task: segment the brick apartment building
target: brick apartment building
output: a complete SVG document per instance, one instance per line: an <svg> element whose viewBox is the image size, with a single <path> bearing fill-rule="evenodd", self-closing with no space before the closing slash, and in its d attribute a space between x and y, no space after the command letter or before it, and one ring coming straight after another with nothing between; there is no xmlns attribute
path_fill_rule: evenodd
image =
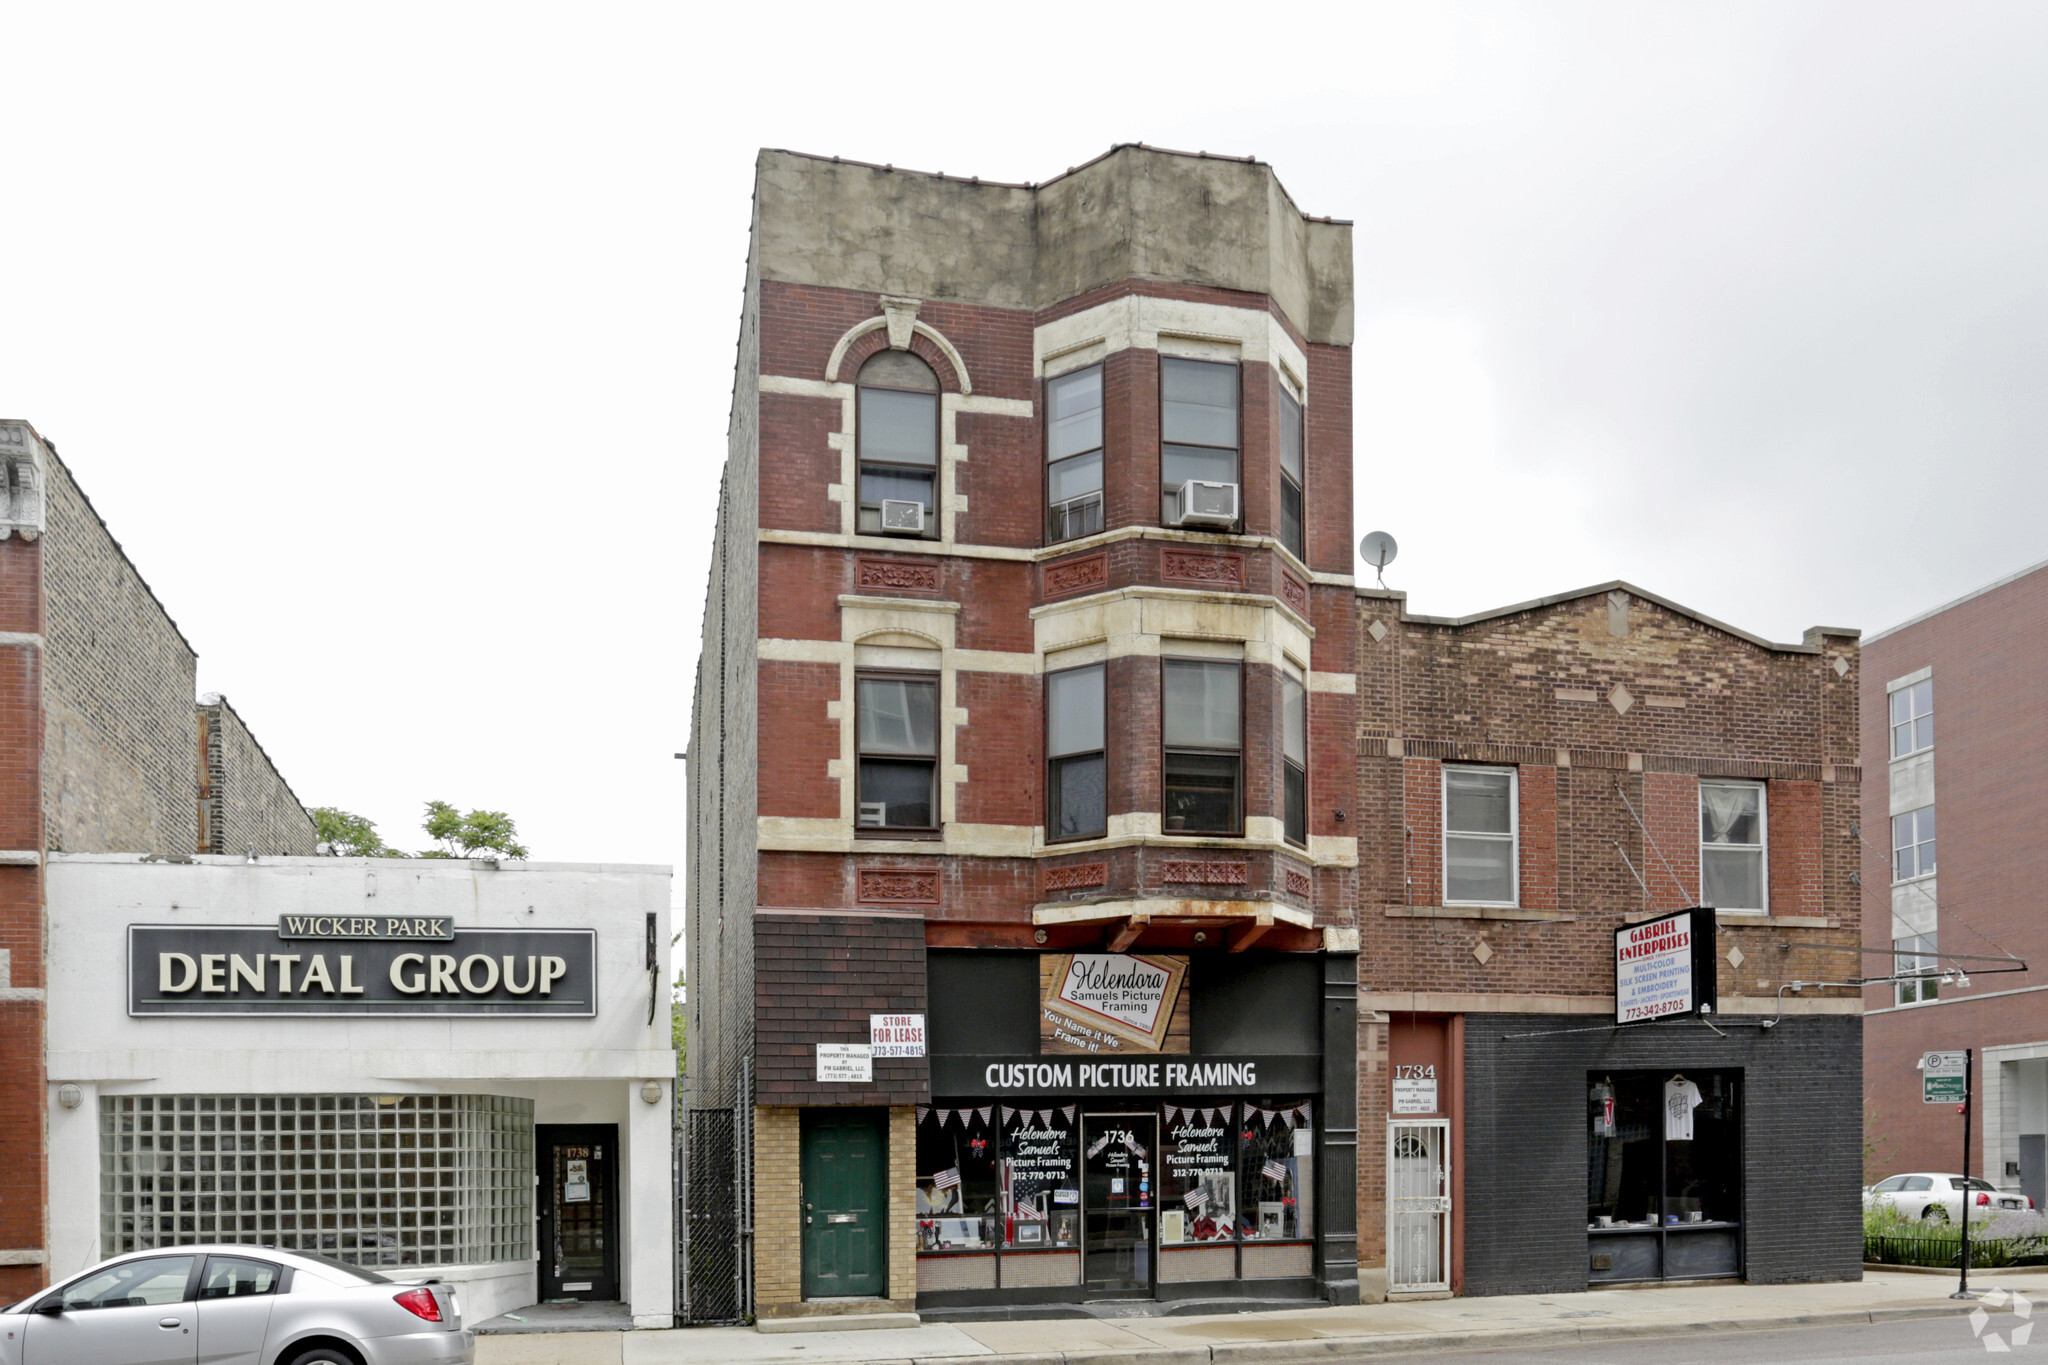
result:
<svg viewBox="0 0 2048 1365"><path fill-rule="evenodd" d="M0 1301L47 1283L47 1131L58 1078L47 1077L45 859L52 853L130 852L185 858L204 853L312 854L315 840L312 822L233 709L218 695L195 700L196 654L103 524L54 449L26 422L0 423L0 730L9 739L0 762Z"/></svg>
<svg viewBox="0 0 2048 1365"><path fill-rule="evenodd" d="M1403 595L1352 583L1348 228L1301 215L1263 164L1126 147L1043 185L1008 187L768 151L759 159L749 276L691 742L692 1315L987 1311L1099 1298L1263 1301L1574 1289L1596 1283L1740 1275L1759 1282L1856 1276L1860 993L1840 986L1859 958L1857 633L1825 629L1776 645L1619 582L1456 621L1410 614ZM1680 911L1703 946L1719 1012L1617 1029L1617 933ZM723 1181L737 1187L747 1215L717 1223Z"/></svg>
<svg viewBox="0 0 2048 1365"><path fill-rule="evenodd" d="M740 1292L762 1319L858 1308L940 1310L1120 1297L1355 1300L1353 692L1350 406L1351 229L1303 214L1264 163L1124 146L1042 185L997 184L771 151L759 158L736 387L693 717L688 895L692 1106L736 1106L752 1145L752 1236Z"/></svg>
<svg viewBox="0 0 2048 1365"><path fill-rule="evenodd" d="M1453 620L1409 614L1405 594L1367 587L1357 593L1360 990L1360 1262L1393 1293L1571 1291L1592 1283L1741 1275L1753 1282L1857 1278L1862 1257L1857 1199L1860 999L1852 988L1786 989L1791 981L1840 981L1857 970L1857 633L1816 628L1799 644L1774 644L1621 582ZM1616 1028L1616 929L1698 905L1715 909L1717 1014ZM1681 1116L1660 1119L1676 1092Z"/></svg>
<svg viewBox="0 0 2048 1365"><path fill-rule="evenodd" d="M2048 1205L2048 999L2037 973L2048 957L2048 930L2040 909L2048 876L2048 788L2040 777L2048 749L2048 654L2039 643L2048 622L2048 562L2043 562L1868 638L1863 687L1865 959L1872 977L1894 969L1901 978L1871 987L1865 1000L1865 1099L1870 1181L1914 1171L1956 1171L1962 1163L1963 1121L1954 1105L1923 1103L1918 1062L1926 1050L1974 1049L1976 1107L1970 1173ZM1995 960L2008 955L2028 963L2028 971Z"/></svg>

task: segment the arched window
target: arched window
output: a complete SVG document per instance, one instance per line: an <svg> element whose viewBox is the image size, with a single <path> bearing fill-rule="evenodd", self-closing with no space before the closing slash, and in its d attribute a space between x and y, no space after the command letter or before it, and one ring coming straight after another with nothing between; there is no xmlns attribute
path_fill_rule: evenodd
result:
<svg viewBox="0 0 2048 1365"><path fill-rule="evenodd" d="M936 493L940 384L929 366L910 352L884 350L864 363L857 378L859 488L858 532L865 534L936 536Z"/></svg>

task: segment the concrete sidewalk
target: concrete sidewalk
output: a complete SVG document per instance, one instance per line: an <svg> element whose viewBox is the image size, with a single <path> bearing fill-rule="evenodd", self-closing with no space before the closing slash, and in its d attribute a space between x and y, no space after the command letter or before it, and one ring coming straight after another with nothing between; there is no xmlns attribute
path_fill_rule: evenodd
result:
<svg viewBox="0 0 2048 1365"><path fill-rule="evenodd" d="M951 1362L959 1365L1191 1365L1338 1360L1354 1356L1680 1334L1695 1331L1740 1331L1968 1313L1970 1305L1949 1299L1954 1278L1871 1270L1860 1283L1785 1286L1718 1284L1599 1290L1584 1293L1470 1298L1202 1317L966 1323L879 1330L764 1335L743 1327L479 1337L477 1365L810 1365L855 1362ZM2007 1270L1973 1274L1971 1287L2012 1289L2048 1301L2048 1270Z"/></svg>

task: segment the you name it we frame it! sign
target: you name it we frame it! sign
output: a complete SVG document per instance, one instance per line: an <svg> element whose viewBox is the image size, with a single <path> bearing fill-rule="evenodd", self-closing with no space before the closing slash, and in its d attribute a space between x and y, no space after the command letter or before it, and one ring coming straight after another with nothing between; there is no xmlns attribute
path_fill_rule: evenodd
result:
<svg viewBox="0 0 2048 1365"><path fill-rule="evenodd" d="M1667 1018L1712 1014L1717 1006L1715 912L1710 908L1694 907L1622 927L1615 931L1616 995L1616 1024L1641 1023Z"/></svg>

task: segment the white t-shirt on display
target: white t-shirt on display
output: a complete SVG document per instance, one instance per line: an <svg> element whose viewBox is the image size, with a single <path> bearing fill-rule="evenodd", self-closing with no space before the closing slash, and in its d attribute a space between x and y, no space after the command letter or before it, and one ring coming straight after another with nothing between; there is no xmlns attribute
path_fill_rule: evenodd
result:
<svg viewBox="0 0 2048 1365"><path fill-rule="evenodd" d="M1693 1109L1701 1103L1701 1094L1697 1086L1689 1080L1678 1077L1666 1082L1664 1089L1665 1137L1667 1141L1692 1140L1694 1136Z"/></svg>

